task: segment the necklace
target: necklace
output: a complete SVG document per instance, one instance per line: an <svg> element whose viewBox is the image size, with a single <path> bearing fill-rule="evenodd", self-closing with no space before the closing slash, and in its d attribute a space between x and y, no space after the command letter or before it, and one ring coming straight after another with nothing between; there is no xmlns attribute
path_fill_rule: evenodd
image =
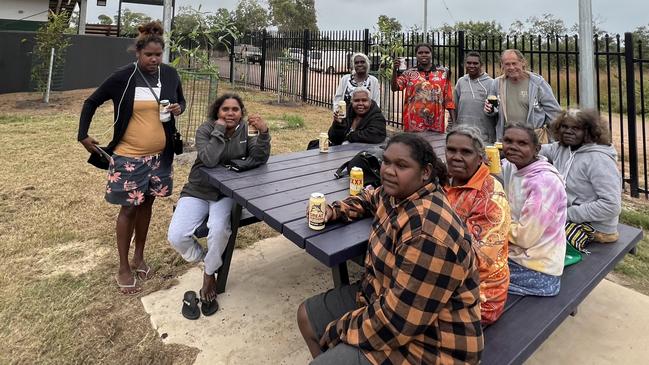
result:
<svg viewBox="0 0 649 365"><path fill-rule="evenodd" d="M160 75L161 75L160 67L158 65L158 76L157 87L160 88L161 88L161 79Z"/></svg>

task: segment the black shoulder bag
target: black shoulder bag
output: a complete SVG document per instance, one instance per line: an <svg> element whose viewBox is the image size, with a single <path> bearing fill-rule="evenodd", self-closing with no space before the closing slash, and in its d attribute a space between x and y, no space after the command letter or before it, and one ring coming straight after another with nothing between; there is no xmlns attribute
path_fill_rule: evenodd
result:
<svg viewBox="0 0 649 365"><path fill-rule="evenodd" d="M179 131L176 129L174 133L173 139L172 143L174 152L177 155L181 155L183 152L183 144L182 137ZM157 94L156 94L151 86L139 69L137 68L138 73L139 73L149 89L154 97L159 106L160 104L160 100Z"/></svg>
<svg viewBox="0 0 649 365"><path fill-rule="evenodd" d="M358 153L351 159L340 166L334 174L335 178L338 179L348 175L353 167L360 167L363 171L363 185L371 185L375 187L381 186L380 171L383 153L384 151L381 147L377 146L362 151Z"/></svg>

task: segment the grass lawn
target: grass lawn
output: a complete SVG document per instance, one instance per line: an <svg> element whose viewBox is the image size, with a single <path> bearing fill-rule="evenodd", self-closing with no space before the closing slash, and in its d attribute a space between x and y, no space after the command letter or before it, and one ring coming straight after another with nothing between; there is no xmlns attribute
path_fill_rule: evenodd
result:
<svg viewBox="0 0 649 365"><path fill-rule="evenodd" d="M0 363L68 364L72 363L141 364L192 364L197 350L179 345L164 345L152 328L138 296L129 297L118 294L113 276L117 268L114 228L118 208L103 201L105 173L86 164L87 153L76 140L79 113L83 101L93 90L79 90L54 94L50 107L40 104L38 94L12 94L0 95L0 185L0 258L4 265L0 278ZM328 128L331 113L329 109L311 106L291 107L273 105L275 94L256 92L240 92L249 112L259 113L271 123L272 154L303 150L309 140ZM145 284L144 294L173 285L175 277L185 272L189 267L166 242L166 232L179 191L186 180L192 162L185 158L175 164L175 187L173 197L156 201L146 251L146 259L155 272L154 278ZM649 294L649 243L645 238L636 257L628 256L615 271L625 284ZM105 145L111 136L112 104L108 103L98 110L90 134ZM648 205L644 199L625 203L624 221L641 225L649 230ZM239 247L276 234L262 223L242 228L240 232Z"/></svg>

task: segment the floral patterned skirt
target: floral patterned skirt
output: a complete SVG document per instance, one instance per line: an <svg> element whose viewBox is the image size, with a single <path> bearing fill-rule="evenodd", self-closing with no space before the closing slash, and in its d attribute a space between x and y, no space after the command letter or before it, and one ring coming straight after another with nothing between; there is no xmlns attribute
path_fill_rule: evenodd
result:
<svg viewBox="0 0 649 365"><path fill-rule="evenodd" d="M122 156L114 154L112 157L108 171L105 200L110 203L125 206L136 206L143 203L146 195L157 197L165 197L171 195L173 184L173 169L170 163L167 167L162 162L159 153L158 155L139 157L135 158Z"/></svg>

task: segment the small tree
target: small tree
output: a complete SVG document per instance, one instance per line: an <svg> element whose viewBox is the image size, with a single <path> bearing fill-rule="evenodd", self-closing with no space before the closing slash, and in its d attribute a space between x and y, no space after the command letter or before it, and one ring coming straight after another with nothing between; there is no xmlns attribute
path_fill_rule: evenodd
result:
<svg viewBox="0 0 649 365"><path fill-rule="evenodd" d="M53 71L64 62L65 51L70 45L69 39L64 35L69 26L68 21L68 14L64 11L57 13L50 11L48 17L48 22L39 28L36 34L35 41L36 42L32 54L35 59L31 73L31 77L37 91L43 92L45 97L47 86L50 60L52 49L54 49Z"/></svg>
<svg viewBox="0 0 649 365"><path fill-rule="evenodd" d="M139 25L147 23L151 21L151 17L139 12L134 12L127 8L122 12L122 14L118 22L118 18L119 17L115 16L115 24L118 24L120 28L120 36L131 37L135 37L139 35L138 27Z"/></svg>
<svg viewBox="0 0 649 365"><path fill-rule="evenodd" d="M393 70L392 65L395 57L403 54L404 50L401 31L402 27L400 23L395 18L391 18L385 15L380 15L377 24L378 32L374 34L374 44L372 47L372 52L377 54L380 58L379 75L386 80L391 80ZM374 60L374 54L372 58Z"/></svg>
<svg viewBox="0 0 649 365"><path fill-rule="evenodd" d="M98 17L100 24L105 25L110 25L113 23L113 19L107 15L103 14L102 14L98 16Z"/></svg>
<svg viewBox="0 0 649 365"><path fill-rule="evenodd" d="M176 18L180 17L182 27L173 29L169 35L169 43L170 51L176 56L171 63L174 67L182 67L195 69L211 73L217 73L218 69L217 65L210 61L210 50L221 46L228 50L231 45L230 39L237 39L239 35L231 18L226 18L222 16L215 16L208 12L201 11L201 5L197 10L190 7L185 7L181 8L181 12Z"/></svg>

